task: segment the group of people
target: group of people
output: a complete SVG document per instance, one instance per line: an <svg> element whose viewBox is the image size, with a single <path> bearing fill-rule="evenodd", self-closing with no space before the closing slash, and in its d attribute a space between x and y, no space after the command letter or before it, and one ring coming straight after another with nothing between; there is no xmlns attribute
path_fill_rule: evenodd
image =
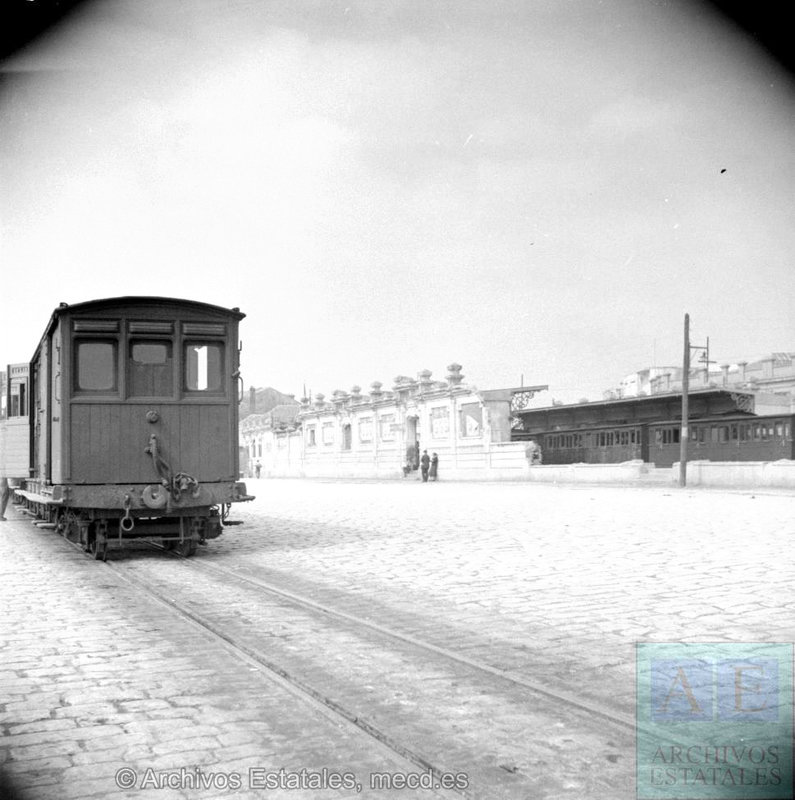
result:
<svg viewBox="0 0 795 800"><path fill-rule="evenodd" d="M423 482L434 481L438 480L438 468L439 458L436 452L429 456L427 450L423 450L420 457L420 451L419 442L415 442L415 444L408 447L406 454L406 462L403 468L404 477L408 475L411 471L416 471L419 469L421 476Z"/></svg>

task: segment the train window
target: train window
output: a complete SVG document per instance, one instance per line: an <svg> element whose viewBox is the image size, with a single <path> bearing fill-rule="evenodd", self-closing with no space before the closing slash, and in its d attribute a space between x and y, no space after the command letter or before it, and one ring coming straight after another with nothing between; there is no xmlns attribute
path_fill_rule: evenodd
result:
<svg viewBox="0 0 795 800"><path fill-rule="evenodd" d="M189 391L197 391L218 392L223 390L223 361L224 349L222 343L214 342L193 342L187 344L185 348L185 365L184 370L185 388Z"/></svg>
<svg viewBox="0 0 795 800"><path fill-rule="evenodd" d="M26 394L27 386L25 382L12 381L10 388L11 393L10 400L10 406L8 412L8 417L22 417L27 416L27 399Z"/></svg>
<svg viewBox="0 0 795 800"><path fill-rule="evenodd" d="M171 397L173 393L173 369L172 346L171 341L141 340L134 340L130 342L128 395L134 397Z"/></svg>
<svg viewBox="0 0 795 800"><path fill-rule="evenodd" d="M77 340L76 345L75 389L82 391L105 392L115 392L117 388L117 342L90 340Z"/></svg>
<svg viewBox="0 0 795 800"><path fill-rule="evenodd" d="M739 435L739 426L736 424L731 424L731 440L734 442L738 441Z"/></svg>
<svg viewBox="0 0 795 800"><path fill-rule="evenodd" d="M718 443L725 443L729 440L728 432L729 434L728 427L724 425L720 425L722 426L718 426Z"/></svg>

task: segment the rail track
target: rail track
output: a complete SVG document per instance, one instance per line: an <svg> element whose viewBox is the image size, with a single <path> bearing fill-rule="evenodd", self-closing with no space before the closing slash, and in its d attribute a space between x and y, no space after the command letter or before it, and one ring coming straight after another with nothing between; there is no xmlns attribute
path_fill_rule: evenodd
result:
<svg viewBox="0 0 795 800"><path fill-rule="evenodd" d="M628 798L633 781L628 755L634 751L635 721L622 713L512 670L503 669L359 614L354 614L251 575L181 555L152 544L136 552L136 557L107 561L104 566L133 587L293 694L310 703L339 725L354 728L393 761L434 776L438 796L508 800L530 797ZM534 758L547 769L554 757L557 774L537 773ZM442 789L442 781L463 774L466 783Z"/></svg>
<svg viewBox="0 0 795 800"><path fill-rule="evenodd" d="M141 553L142 558L107 561L106 568L284 686L289 691L306 699L342 725L352 726L408 768L432 773L438 788L448 776L465 775L467 787L454 786L439 795L493 799L556 796L621 798L623 788L631 786L628 755L634 748L634 722L623 715L518 674L495 667L359 615L348 613L252 576L169 553L169 558ZM545 766L557 758L556 775L539 774L534 759Z"/></svg>
<svg viewBox="0 0 795 800"><path fill-rule="evenodd" d="M381 624L361 616L350 614L265 581L214 565L187 559L177 553L168 553L175 558L179 558L192 569L199 569L254 588L262 592L287 601L297 606L365 628L396 640L404 642L416 648L468 667L474 670L515 685L577 710L588 716L598 717L611 724L631 731L635 730L636 723L634 719L617 711L583 699L561 689L550 687L512 671L503 670Z"/></svg>

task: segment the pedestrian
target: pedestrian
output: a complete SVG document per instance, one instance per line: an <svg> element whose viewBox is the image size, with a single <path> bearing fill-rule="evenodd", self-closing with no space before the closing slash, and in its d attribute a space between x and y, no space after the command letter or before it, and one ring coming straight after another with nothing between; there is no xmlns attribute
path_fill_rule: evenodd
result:
<svg viewBox="0 0 795 800"><path fill-rule="evenodd" d="M413 444L407 445L406 452L405 465L404 470L406 475L416 467L414 466L415 460L415 448Z"/></svg>
<svg viewBox="0 0 795 800"><path fill-rule="evenodd" d="M261 470L262 466L260 460L258 459L255 464L255 476L257 479L260 478Z"/></svg>
<svg viewBox="0 0 795 800"><path fill-rule="evenodd" d="M429 476L430 480L436 482L438 475L438 464L439 460L438 455L435 451L431 456L430 465Z"/></svg>
<svg viewBox="0 0 795 800"><path fill-rule="evenodd" d="M528 462L531 466L541 464L542 462L542 451L535 439L530 439L526 448L526 455Z"/></svg>
<svg viewBox="0 0 795 800"><path fill-rule="evenodd" d="M423 450L422 456L420 460L422 481L427 483L428 478L430 462L430 458L427 453L427 450Z"/></svg>
<svg viewBox="0 0 795 800"><path fill-rule="evenodd" d="M10 495L10 488L8 478L2 477L4 478L0 478L0 521L7 521L4 515Z"/></svg>

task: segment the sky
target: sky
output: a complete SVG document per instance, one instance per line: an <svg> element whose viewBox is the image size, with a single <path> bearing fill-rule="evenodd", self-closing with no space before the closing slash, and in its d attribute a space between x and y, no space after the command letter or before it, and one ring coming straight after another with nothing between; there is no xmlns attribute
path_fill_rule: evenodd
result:
<svg viewBox="0 0 795 800"><path fill-rule="evenodd" d="M775 351L795 351L793 194L795 190L795 97L793 77L740 30L699 2L616 0L106 0L84 4L39 39L0 64L0 267L3 271L0 364L29 360L56 305L130 294L183 297L241 309L244 383L301 395L304 389L328 393L429 370L442 380L451 362L463 364L464 381L483 389L548 384L542 404L599 398L627 374L651 365L681 365L683 317L689 312L693 342L710 341L712 359L750 360Z"/></svg>

